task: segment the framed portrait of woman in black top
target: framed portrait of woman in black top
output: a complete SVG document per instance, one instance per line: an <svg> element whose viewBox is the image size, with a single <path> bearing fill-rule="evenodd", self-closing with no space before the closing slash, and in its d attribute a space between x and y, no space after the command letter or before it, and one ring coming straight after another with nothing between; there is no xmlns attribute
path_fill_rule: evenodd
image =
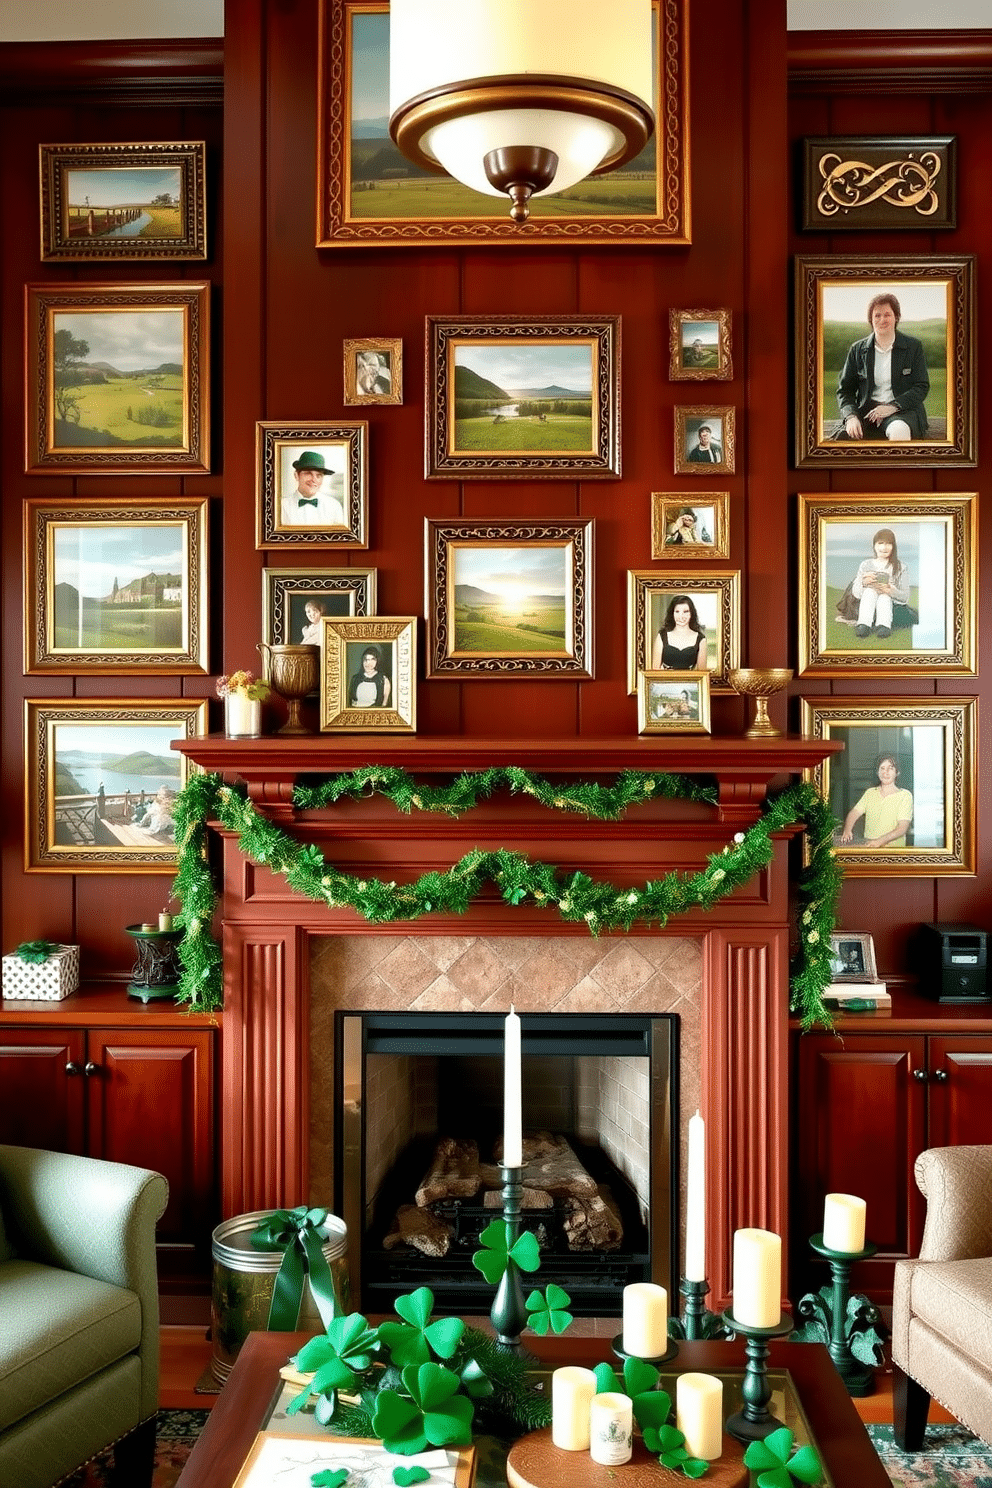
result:
<svg viewBox="0 0 992 1488"><path fill-rule="evenodd" d="M740 663L740 571L682 569L676 573L628 570L628 691L632 694L638 691L638 674L643 671L708 672L711 692L731 692L727 674Z"/></svg>

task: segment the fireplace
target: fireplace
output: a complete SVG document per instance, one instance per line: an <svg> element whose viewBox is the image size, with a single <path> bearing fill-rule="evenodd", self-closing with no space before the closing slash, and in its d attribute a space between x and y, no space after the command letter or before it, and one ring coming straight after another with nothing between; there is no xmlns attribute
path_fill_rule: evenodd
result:
<svg viewBox="0 0 992 1488"><path fill-rule="evenodd" d="M431 1287L438 1312L475 1313L488 1311L492 1294L471 1261L482 1229L501 1213L497 1148L502 1122L503 1015L342 1013L336 1015L335 1107L340 1113L335 1208L349 1227L349 1278L364 1311L389 1311L397 1294L424 1285ZM576 1315L596 1316L615 1311L622 1286L653 1278L672 1288L677 1195L678 1047L677 1016L612 1014L522 1014L525 1154L523 1225L536 1233L542 1248L541 1280L565 1287Z"/></svg>
<svg viewBox="0 0 992 1488"><path fill-rule="evenodd" d="M738 831L757 819L769 788L837 751L839 744L813 739L670 738L646 742L627 738L524 740L326 736L235 741L216 736L176 742L179 750L205 769L244 780L254 803L292 834L314 844L345 871L403 881L449 864L471 849L505 847L627 887L675 870L697 871ZM371 926L350 912L303 900L267 868L244 858L234 834L218 831L223 847L223 962L221 1174L223 1214L321 1200L311 1187L313 1145L333 1140L333 1117L311 1120L311 977L315 946L408 937L406 925ZM746 1225L788 1233L788 973L791 933L789 851L794 829L776 834L770 864L708 912L690 911L669 927L647 926L640 933L648 938L695 937L702 972L696 1012L699 1028L698 1101L684 1101L683 1116L699 1105L707 1124L707 1263L713 1307L724 1306L729 1295L731 1234ZM623 769L649 767L707 775L715 781L717 806L656 799L632 809L621 822L589 821L542 807L522 795L495 797L458 820L402 815L378 798L347 801L325 811L297 811L292 800L297 778L382 762L427 778L485 767L494 759L561 778L606 778ZM546 910L508 907L493 891L460 916L430 915L416 927L424 937L446 948L464 938L558 937L588 947L591 939L584 927L567 925ZM622 946L628 937L612 936L598 943ZM498 998L479 1011L506 1011Z"/></svg>

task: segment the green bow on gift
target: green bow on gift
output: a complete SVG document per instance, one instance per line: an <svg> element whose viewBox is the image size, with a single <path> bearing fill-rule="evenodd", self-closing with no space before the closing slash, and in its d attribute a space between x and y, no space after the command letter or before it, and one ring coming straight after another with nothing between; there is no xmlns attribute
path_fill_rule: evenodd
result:
<svg viewBox="0 0 992 1488"><path fill-rule="evenodd" d="M46 961L51 954L59 950L59 944L46 940L35 941L22 943L16 947L14 954L23 961L35 964L40 964Z"/></svg>
<svg viewBox="0 0 992 1488"><path fill-rule="evenodd" d="M326 1209L301 1206L290 1211L276 1210L250 1235L251 1244L262 1251L283 1251L283 1258L274 1283L267 1326L267 1331L293 1331L297 1326L303 1295L305 1279L309 1276L311 1290L325 1329L335 1319L337 1308L332 1277L321 1246L329 1236L324 1224L328 1214Z"/></svg>

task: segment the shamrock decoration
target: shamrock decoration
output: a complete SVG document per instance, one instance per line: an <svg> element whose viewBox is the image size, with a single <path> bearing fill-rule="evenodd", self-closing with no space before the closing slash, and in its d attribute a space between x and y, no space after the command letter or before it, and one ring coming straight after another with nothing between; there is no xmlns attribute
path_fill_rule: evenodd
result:
<svg viewBox="0 0 992 1488"><path fill-rule="evenodd" d="M507 1226L503 1219L495 1219L483 1230L479 1238L483 1249L472 1254L472 1262L492 1286L498 1284L507 1268L508 1261L513 1261L522 1271L533 1272L539 1268L540 1256L538 1243L533 1233L529 1231L522 1232L511 1248L507 1250Z"/></svg>
<svg viewBox="0 0 992 1488"><path fill-rule="evenodd" d="M395 1310L403 1322L388 1321L379 1325L378 1333L381 1340L389 1349L393 1363L401 1368L409 1364L419 1365L429 1362L432 1351L441 1358L449 1359L454 1356L465 1330L465 1324L458 1318L444 1318L430 1322L434 1299L430 1288L422 1287L411 1293L399 1296L395 1302Z"/></svg>
<svg viewBox="0 0 992 1488"><path fill-rule="evenodd" d="M598 1394L616 1392L628 1395L632 1401L634 1419L641 1428L645 1447L658 1455L662 1465L673 1470L680 1470L688 1477L699 1478L707 1471L708 1465L704 1460L691 1457L684 1445L684 1434L667 1421L671 1412L671 1398L666 1392L656 1388L661 1374L653 1365L632 1356L624 1360L622 1383L610 1364L602 1363L594 1367Z"/></svg>
<svg viewBox="0 0 992 1488"><path fill-rule="evenodd" d="M655 1430L649 1428L644 1431L645 1446L659 1454L659 1459L662 1465L672 1470L681 1470L685 1476L696 1479L704 1475L708 1469L708 1463L704 1460L690 1456L684 1444L685 1440L684 1434L675 1427L667 1424Z"/></svg>
<svg viewBox="0 0 992 1488"><path fill-rule="evenodd" d="M408 1488L412 1485L429 1481L431 1474L429 1470L419 1465L414 1465L408 1468L400 1467L393 1468L393 1482L400 1488Z"/></svg>
<svg viewBox="0 0 992 1488"><path fill-rule="evenodd" d="M364 1316L356 1313L333 1319L326 1332L308 1341L295 1357L294 1362L301 1373L313 1373L313 1379L288 1405L286 1414L295 1414L303 1408L311 1395L317 1396L316 1418L322 1425L331 1419L335 1405L335 1391L342 1389L354 1390L357 1385L356 1371L361 1372L369 1367L373 1351L378 1345L378 1331L370 1328Z"/></svg>
<svg viewBox="0 0 992 1488"><path fill-rule="evenodd" d="M758 1488L794 1488L791 1480L810 1485L820 1484L822 1478L822 1468L817 1453L809 1444L801 1446L790 1456L794 1441L793 1432L783 1425L762 1440L750 1443L744 1454L744 1464L758 1473Z"/></svg>
<svg viewBox="0 0 992 1488"><path fill-rule="evenodd" d="M572 1316L567 1310L571 1300L568 1294L559 1286L553 1283L549 1283L543 1296L539 1290L533 1289L526 1299L529 1326L538 1335L546 1335L550 1328L556 1334L563 1333L573 1320Z"/></svg>
<svg viewBox="0 0 992 1488"><path fill-rule="evenodd" d="M341 1488L350 1475L349 1470L344 1468L332 1470L327 1469L311 1475L310 1481L313 1488Z"/></svg>
<svg viewBox="0 0 992 1488"><path fill-rule="evenodd" d="M408 1365L400 1372L405 1395L393 1389L380 1390L376 1398L371 1427L388 1451L408 1456L420 1453L428 1446L466 1445L471 1442L471 1422L474 1412L473 1402L458 1394L459 1376L442 1366L431 1362L418 1366Z"/></svg>

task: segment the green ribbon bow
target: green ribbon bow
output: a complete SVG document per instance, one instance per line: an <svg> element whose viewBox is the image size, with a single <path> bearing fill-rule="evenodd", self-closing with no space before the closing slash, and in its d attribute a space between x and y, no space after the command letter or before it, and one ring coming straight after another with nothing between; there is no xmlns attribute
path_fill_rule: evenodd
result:
<svg viewBox="0 0 992 1488"><path fill-rule="evenodd" d="M267 1325L267 1331L294 1331L297 1326L303 1295L305 1279L309 1276L311 1290L325 1330L336 1317L337 1306L331 1274L321 1246L329 1234L324 1226L328 1211L321 1208L308 1209L305 1205L289 1211L276 1210L250 1235L251 1244L261 1251L283 1251L283 1258L274 1283Z"/></svg>
<svg viewBox="0 0 992 1488"><path fill-rule="evenodd" d="M23 961L35 964L45 963L48 957L59 949L59 944L46 940L38 940L19 944L13 953Z"/></svg>

